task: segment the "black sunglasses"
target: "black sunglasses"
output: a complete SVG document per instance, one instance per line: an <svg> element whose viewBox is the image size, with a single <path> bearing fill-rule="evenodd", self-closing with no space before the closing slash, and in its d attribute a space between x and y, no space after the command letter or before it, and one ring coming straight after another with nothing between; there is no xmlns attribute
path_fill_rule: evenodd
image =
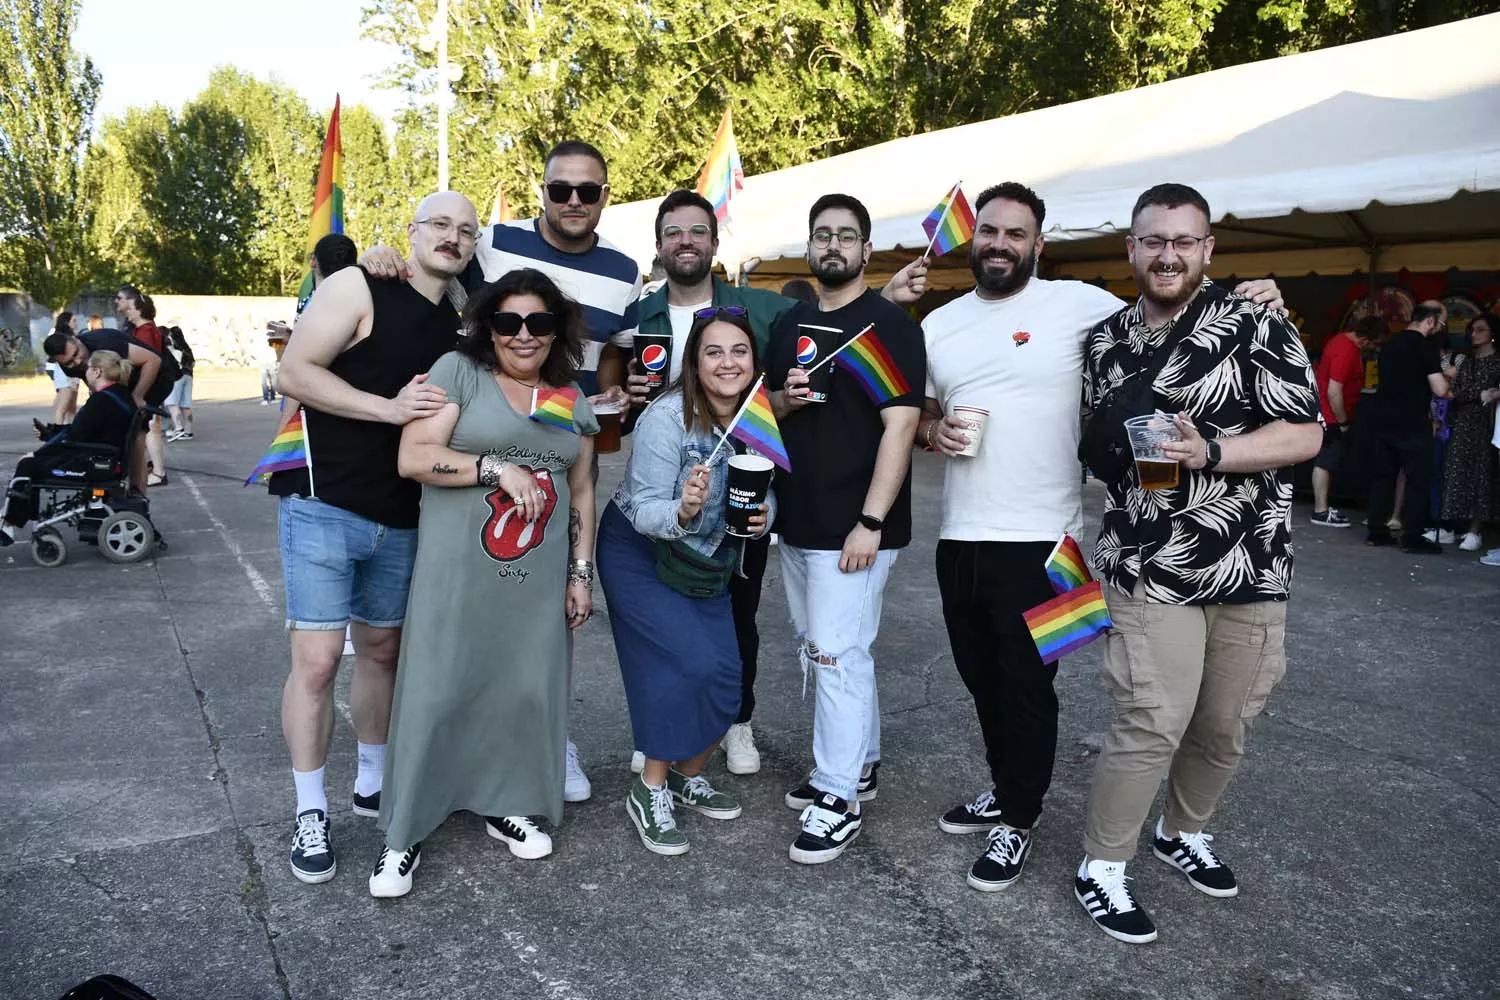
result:
<svg viewBox="0 0 1500 1000"><path fill-rule="evenodd" d="M596 204L601 198L605 185L592 182L574 184L566 182L555 181L545 183L547 195L552 202L559 204L566 204L570 199L575 191L581 203L587 205Z"/></svg>
<svg viewBox="0 0 1500 1000"><path fill-rule="evenodd" d="M514 312L496 312L489 318L492 331L500 336L511 337L517 336L524 325L533 337L539 338L550 336L555 332L557 323L555 314L548 312L534 312L524 316Z"/></svg>
<svg viewBox="0 0 1500 1000"><path fill-rule="evenodd" d="M709 306L695 311L693 315L695 320L710 319L716 319L721 316L738 317L743 317L747 315L747 309L741 306L730 305L721 307Z"/></svg>

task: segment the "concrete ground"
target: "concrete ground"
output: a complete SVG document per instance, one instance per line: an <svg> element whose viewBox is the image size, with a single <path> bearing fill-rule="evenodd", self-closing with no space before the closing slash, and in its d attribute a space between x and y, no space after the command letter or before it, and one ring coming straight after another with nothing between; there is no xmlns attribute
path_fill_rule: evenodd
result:
<svg viewBox="0 0 1500 1000"><path fill-rule="evenodd" d="M1108 715L1095 646L1065 661L1057 683L1062 709L1056 777L1026 876L1005 893L976 893L963 879L985 840L941 834L935 818L986 785L978 726L949 654L931 571L940 470L932 456L917 457L918 536L893 573L879 646L885 768L861 838L837 863L802 868L786 858L796 819L780 798L810 767L811 702L803 699L774 558L760 618L764 637L756 728L766 766L753 778L710 773L745 802L745 816L728 824L687 816L692 852L673 860L647 854L622 811L631 743L617 664L602 615L579 636L572 727L595 787L592 801L568 808L551 859L521 863L484 835L478 818L459 813L429 841L414 893L401 901L372 901L365 880L381 839L373 823L348 812L355 742L341 706L329 770L339 876L321 887L297 883L286 866L293 797L277 710L287 659L273 501L240 483L273 429L276 412L247 400L200 405L195 442L171 446L169 486L153 492L153 516L172 544L154 561L121 568L80 544L58 570L33 567L23 546L0 551L0 845L0 1000L50 1000L84 977L113 970L161 998L486 997L621 1000L843 996L930 998L1474 998L1500 995L1500 730L1500 573L1462 553L1420 558L1362 546L1360 530L1313 530L1298 509L1298 568L1287 636L1291 670L1256 729L1250 755L1211 827L1244 888L1236 900L1209 899L1145 851L1131 873L1162 934L1150 947L1120 945L1092 927L1071 892L1093 761ZM32 406L0 407L0 467L26 448ZM624 463L605 459L606 486Z"/></svg>

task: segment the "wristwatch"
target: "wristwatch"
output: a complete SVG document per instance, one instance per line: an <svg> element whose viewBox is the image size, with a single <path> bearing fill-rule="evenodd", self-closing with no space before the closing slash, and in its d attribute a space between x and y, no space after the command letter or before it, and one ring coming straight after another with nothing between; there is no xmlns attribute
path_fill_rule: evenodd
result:
<svg viewBox="0 0 1500 1000"><path fill-rule="evenodd" d="M1207 471L1214 469L1222 460L1222 449L1219 440L1215 439L1206 439L1205 444L1205 461L1204 470Z"/></svg>
<svg viewBox="0 0 1500 1000"><path fill-rule="evenodd" d="M858 518L859 523L869 530L877 532L882 531L884 526L884 520L867 514L861 513Z"/></svg>

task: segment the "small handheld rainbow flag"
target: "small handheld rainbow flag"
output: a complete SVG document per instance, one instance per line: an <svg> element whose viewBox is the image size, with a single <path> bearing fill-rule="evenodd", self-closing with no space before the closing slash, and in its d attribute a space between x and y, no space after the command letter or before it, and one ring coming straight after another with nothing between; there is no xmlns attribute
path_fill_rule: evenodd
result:
<svg viewBox="0 0 1500 1000"><path fill-rule="evenodd" d="M913 391L886 348L877 336L872 323L857 334L830 356L838 358L845 369L856 378L875 404L879 405L890 399L908 394Z"/></svg>
<svg viewBox="0 0 1500 1000"><path fill-rule="evenodd" d="M958 182L921 223L931 241L926 256L935 251L940 256L961 245L971 239L975 228L975 216Z"/></svg>
<svg viewBox="0 0 1500 1000"><path fill-rule="evenodd" d="M304 410L300 406L280 427L265 453L260 459L244 484L249 485L253 482L264 482L272 473L306 467L311 481L311 461L304 420Z"/></svg>
<svg viewBox="0 0 1500 1000"><path fill-rule="evenodd" d="M1045 563L1046 571L1057 593L1062 594L1091 582L1092 578L1078 543L1066 532L1054 548Z"/></svg>
<svg viewBox="0 0 1500 1000"><path fill-rule="evenodd" d="M1024 613L1023 617L1044 663L1051 663L1093 641L1113 626L1099 581L1091 581L1068 591Z"/></svg>
<svg viewBox="0 0 1500 1000"><path fill-rule="evenodd" d="M791 473L791 464L769 398L762 375L758 379L747 399L731 422L727 431L705 464L711 465L719 450L730 437L740 440L787 472Z"/></svg>
<svg viewBox="0 0 1500 1000"><path fill-rule="evenodd" d="M744 174L734 135L730 110L726 108L709 151L707 159L696 185L696 191L713 205L716 218L722 223L729 215L731 201L744 186Z"/></svg>
<svg viewBox="0 0 1500 1000"><path fill-rule="evenodd" d="M580 393L570 388L544 389L539 387L533 390L532 410L529 416L531 420L557 427L573 433L578 433L574 418L574 409Z"/></svg>

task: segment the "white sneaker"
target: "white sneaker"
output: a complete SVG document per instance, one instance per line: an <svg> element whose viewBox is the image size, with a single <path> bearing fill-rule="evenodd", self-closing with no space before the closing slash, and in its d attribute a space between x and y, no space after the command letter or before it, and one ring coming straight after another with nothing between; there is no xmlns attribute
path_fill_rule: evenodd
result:
<svg viewBox="0 0 1500 1000"><path fill-rule="evenodd" d="M1422 537L1427 541L1442 544L1453 544L1455 541L1455 533L1446 529L1438 529L1434 528L1424 532Z"/></svg>
<svg viewBox="0 0 1500 1000"><path fill-rule="evenodd" d="M1479 562L1484 565L1500 567L1500 547L1489 551L1485 555L1480 557Z"/></svg>
<svg viewBox="0 0 1500 1000"><path fill-rule="evenodd" d="M493 838L504 842L515 857L528 860L540 859L551 854L554 848L550 836L539 828L528 816L511 816L506 817L486 817L486 832Z"/></svg>
<svg viewBox="0 0 1500 1000"><path fill-rule="evenodd" d="M581 767L577 747L571 739L566 744L564 802L575 803L586 801L591 797L591 783Z"/></svg>
<svg viewBox="0 0 1500 1000"><path fill-rule="evenodd" d="M1463 551L1478 551L1482 544L1482 539L1479 534L1472 532L1466 532L1459 544L1459 548Z"/></svg>
<svg viewBox="0 0 1500 1000"><path fill-rule="evenodd" d="M635 774L642 774L645 763L645 758L644 753L638 750L633 752L630 764L630 770Z"/></svg>
<svg viewBox="0 0 1500 1000"><path fill-rule="evenodd" d="M409 894L413 885L413 874L420 862L421 845L417 844L403 852L399 853L384 845L369 880L369 893L375 898L396 898Z"/></svg>
<svg viewBox="0 0 1500 1000"><path fill-rule="evenodd" d="M726 733L722 744L727 758L727 769L731 774L740 775L756 774L762 765L760 755L755 745L751 723L734 723Z"/></svg>

